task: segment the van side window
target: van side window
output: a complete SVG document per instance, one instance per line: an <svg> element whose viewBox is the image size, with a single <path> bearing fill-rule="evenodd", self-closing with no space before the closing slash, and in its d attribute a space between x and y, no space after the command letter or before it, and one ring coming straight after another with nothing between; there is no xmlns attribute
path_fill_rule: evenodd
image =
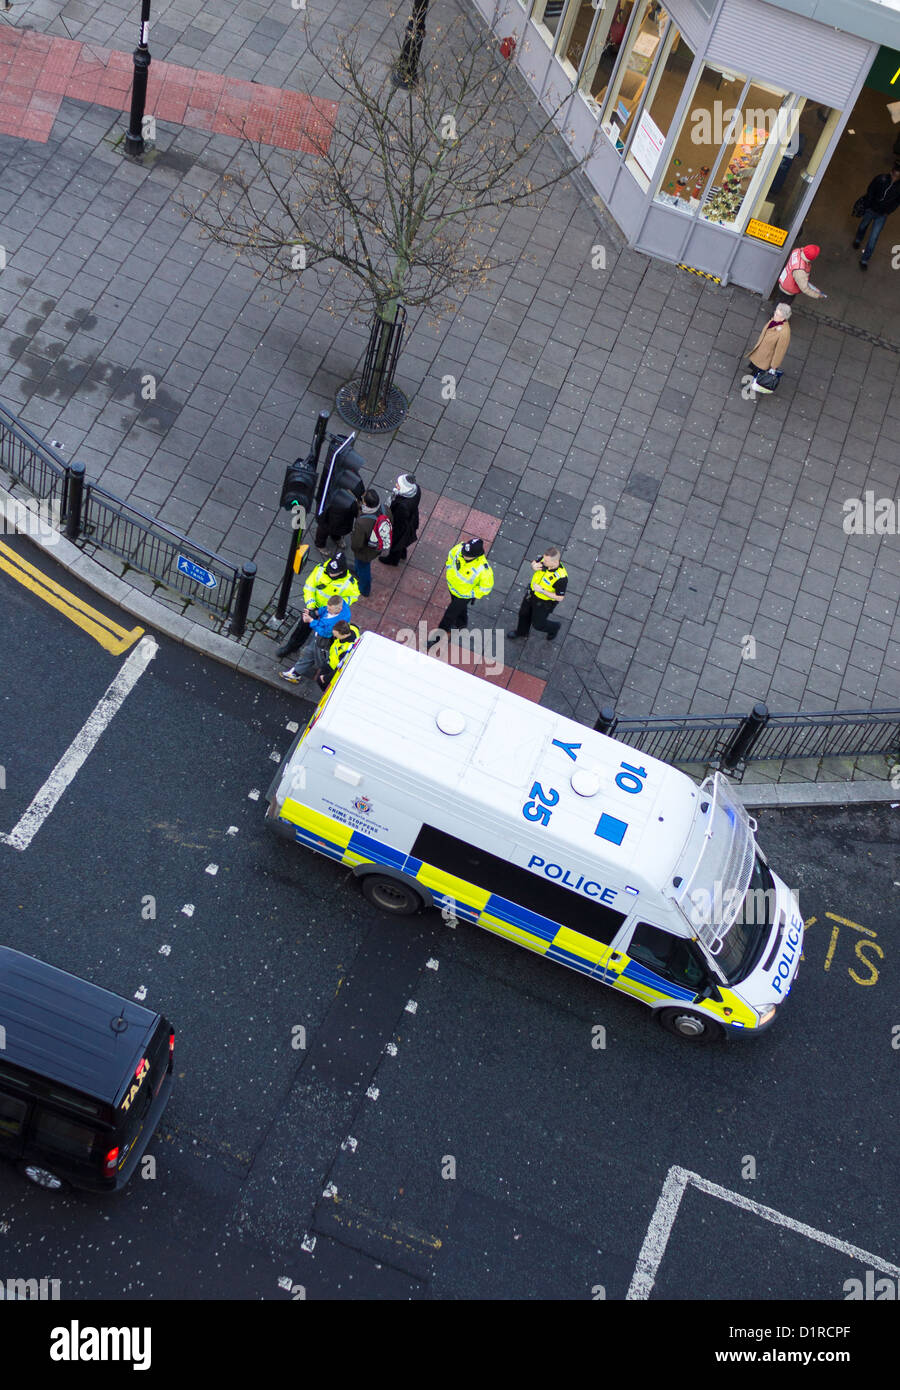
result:
<svg viewBox="0 0 900 1390"><path fill-rule="evenodd" d="M560 885L544 879L485 850L424 824L411 851L413 856L437 868L527 908L603 944L611 944L627 915Z"/></svg>
<svg viewBox="0 0 900 1390"><path fill-rule="evenodd" d="M34 1142L42 1144L57 1151L85 1160L90 1159L97 1131L77 1121L68 1119L51 1111L38 1108L32 1128L32 1138Z"/></svg>
<svg viewBox="0 0 900 1390"><path fill-rule="evenodd" d="M0 1093L0 1137L17 1138L21 1133L27 1110L27 1102Z"/></svg>
<svg viewBox="0 0 900 1390"><path fill-rule="evenodd" d="M635 928L628 951L629 956L666 979L690 989L699 990L706 983L707 973L701 960L695 955L690 942L644 922L639 922Z"/></svg>

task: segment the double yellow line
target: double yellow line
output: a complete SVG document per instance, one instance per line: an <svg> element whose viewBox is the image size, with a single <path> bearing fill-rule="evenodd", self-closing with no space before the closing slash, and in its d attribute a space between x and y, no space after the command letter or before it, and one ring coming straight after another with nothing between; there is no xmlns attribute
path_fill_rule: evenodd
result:
<svg viewBox="0 0 900 1390"><path fill-rule="evenodd" d="M0 541L0 569L61 613L95 640L110 654L119 655L128 650L145 632L141 626L128 631L52 580Z"/></svg>

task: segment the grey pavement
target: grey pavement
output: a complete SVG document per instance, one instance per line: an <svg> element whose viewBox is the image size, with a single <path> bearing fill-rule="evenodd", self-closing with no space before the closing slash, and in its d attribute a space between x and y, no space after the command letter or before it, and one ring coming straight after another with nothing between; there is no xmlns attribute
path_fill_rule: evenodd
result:
<svg viewBox="0 0 900 1390"><path fill-rule="evenodd" d="M363 436L359 445L376 486L412 469L426 489L503 518L491 551L497 582L481 621L506 625L529 573L527 559L551 541L561 544L570 577L563 634L553 645L534 638L515 654L520 668L548 682L543 701L589 723L611 701L622 716L742 713L761 698L777 711L900 707L900 344L882 346L811 313L798 311L782 389L757 401L741 397L745 359L770 307L741 289L716 285L627 249L585 189L559 187L544 208L499 214L482 241L507 263L436 328L425 314L411 327L397 381L413 400L409 417L392 437ZM9 259L0 276L0 401L107 487L235 562L257 561L259 601L269 598L280 574L289 533L276 504L285 463L307 448L315 417L359 366L366 328L326 313L324 285L311 281L282 303L233 254L200 241L178 204L198 199L227 168L247 163L239 140L160 123L155 157L129 164L112 144L126 124L120 112L64 98L47 145L0 136L0 238ZM330 97L329 85L291 41L289 0L232 7L219 0L155 2L151 49L157 58ZM129 51L135 41L133 4L35 1L11 12L15 24ZM328 8L323 27L338 28L364 15L366 40L379 55L393 51L385 7L348 1ZM893 502L894 529L882 535L846 535L843 504L868 492ZM154 402L140 397L143 376L159 380ZM456 400L441 398L446 374L457 377ZM596 244L606 250L606 270L591 268ZM534 106L523 87L519 122Z"/></svg>

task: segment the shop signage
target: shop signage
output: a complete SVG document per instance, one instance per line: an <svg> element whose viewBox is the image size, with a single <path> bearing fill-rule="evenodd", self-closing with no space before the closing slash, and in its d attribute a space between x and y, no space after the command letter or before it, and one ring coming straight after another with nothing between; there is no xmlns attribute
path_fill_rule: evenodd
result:
<svg viewBox="0 0 900 1390"><path fill-rule="evenodd" d="M895 99L900 98L900 51L881 46L866 81L866 86L876 90Z"/></svg>
<svg viewBox="0 0 900 1390"><path fill-rule="evenodd" d="M633 139L630 153L647 176L652 179L666 137L645 110L642 114Z"/></svg>
<svg viewBox="0 0 900 1390"><path fill-rule="evenodd" d="M747 234L777 246L782 246L787 238L787 230L753 219L749 222L746 230Z"/></svg>

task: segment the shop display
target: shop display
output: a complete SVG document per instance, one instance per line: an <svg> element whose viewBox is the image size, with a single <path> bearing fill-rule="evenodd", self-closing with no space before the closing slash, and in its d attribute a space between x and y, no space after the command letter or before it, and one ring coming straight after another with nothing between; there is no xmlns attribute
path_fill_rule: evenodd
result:
<svg viewBox="0 0 900 1390"><path fill-rule="evenodd" d="M747 185L760 159L769 134L764 128L745 129L735 147L733 156L728 165L721 184L712 188L703 210L704 219L721 224L733 222L737 219Z"/></svg>

